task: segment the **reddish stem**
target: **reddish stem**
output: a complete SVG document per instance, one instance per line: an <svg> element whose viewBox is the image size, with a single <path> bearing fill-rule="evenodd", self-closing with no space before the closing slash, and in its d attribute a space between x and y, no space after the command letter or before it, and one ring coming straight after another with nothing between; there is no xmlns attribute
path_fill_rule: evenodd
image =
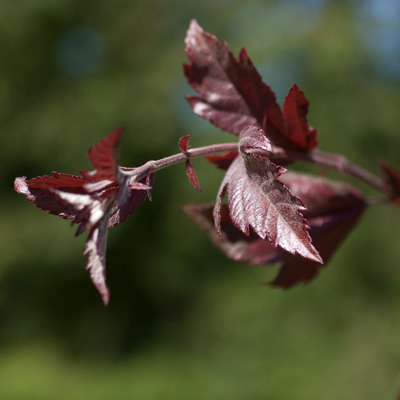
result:
<svg viewBox="0 0 400 400"><path fill-rule="evenodd" d="M272 152L256 151L272 160L275 159L306 162L312 164L339 171L355 177L382 192L386 192L386 184L382 179L349 160L343 156L326 152L316 149L309 153L287 150L278 147L274 147ZM195 158L214 153L234 151L238 151L238 143L224 143L190 149L188 151L179 153L157 160L150 161L137 168L132 169L122 168L122 173L130 176L136 182L155 172L175 164L185 161L190 158Z"/></svg>

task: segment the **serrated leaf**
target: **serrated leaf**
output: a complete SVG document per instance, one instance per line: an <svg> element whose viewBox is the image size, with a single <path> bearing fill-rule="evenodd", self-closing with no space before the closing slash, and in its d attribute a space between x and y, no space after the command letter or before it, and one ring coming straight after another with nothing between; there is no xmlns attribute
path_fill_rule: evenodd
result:
<svg viewBox="0 0 400 400"><path fill-rule="evenodd" d="M337 249L362 216L366 206L366 202L362 194L354 187L345 183L305 174L287 173L280 178L288 186L292 193L302 198L309 209L303 213L307 215L310 228L310 234L313 244L320 254L324 261L324 265L299 256L290 254L280 248L273 247L269 241L261 239L251 228L248 236L239 230L232 222L227 204L222 204L220 214L221 237L217 234L214 227L213 212L213 205L184 205L184 211L202 227L208 234L213 243L225 253L232 260L258 265L283 262L277 277L273 280L272 285L288 288L300 283L306 283L315 277L323 266L327 264Z"/></svg>
<svg viewBox="0 0 400 400"><path fill-rule="evenodd" d="M387 188L387 193L389 197L395 204L400 205L400 171L395 168L390 164L386 161L380 158L379 163L379 168L380 166L382 176L386 184Z"/></svg>
<svg viewBox="0 0 400 400"><path fill-rule="evenodd" d="M267 238L274 247L279 246L288 252L293 254L297 253L302 256L318 262L323 262L317 251L313 246L307 230L308 226L300 211L305 209L304 204L296 197L292 195L285 185L280 182L277 178L286 170L271 163L267 158L254 154L244 154L233 161L226 174L220 188L214 210L214 219L217 232L221 234L221 202L226 189L228 193L228 204L232 221L239 230L249 236L250 226L257 235L263 239Z"/></svg>
<svg viewBox="0 0 400 400"><path fill-rule="evenodd" d="M278 132L284 131L283 117L274 93L264 82L249 58L245 49L241 50L238 60L235 58L225 42L219 42L216 37L206 32L193 20L190 25L185 41L186 46L185 50L191 63L184 66L184 72L190 85L198 92L200 96L188 96L187 99L195 113L205 118L222 129L237 135L247 126L252 125L262 126L265 119L267 119L268 127L268 135L275 138Z"/></svg>
<svg viewBox="0 0 400 400"><path fill-rule="evenodd" d="M282 287L287 289L299 283L306 283L313 279L318 274L319 270L327 264L340 245L359 220L364 210L365 206L363 205L359 207L350 207L346 210L338 211L326 216L311 218L308 219L310 226L310 233L314 245L318 250L324 261L324 265L319 264L295 255L294 256L286 257L286 261L283 263L277 276L270 285Z"/></svg>
<svg viewBox="0 0 400 400"><path fill-rule="evenodd" d="M123 129L119 127L96 145L90 148L89 157L94 169L93 171L81 171L82 177L53 172L53 176L38 177L28 180L24 177L15 178L14 187L17 192L22 194L36 206L42 209L78 224L77 235L89 230L89 236L84 249L84 254L88 255L87 268L94 284L99 291L105 304L108 302L109 293L105 279L105 249L107 228L110 228L125 220L129 214L133 213L150 193L155 174L151 174L140 182L131 182L128 174L121 172L118 166L118 146L120 142Z"/></svg>
<svg viewBox="0 0 400 400"><path fill-rule="evenodd" d="M124 129L123 127L119 127L112 132L98 143L89 149L88 154L91 163L95 169L89 172L85 171L80 171L88 182L111 181L117 181L119 176L118 172L119 154L118 149Z"/></svg>
<svg viewBox="0 0 400 400"><path fill-rule="evenodd" d="M67 193L84 195L86 193L83 187L85 181L82 177L71 175L53 172L53 176L46 176L38 177L27 180L26 177L19 177L15 179L14 186L15 190L19 193L22 194L37 207L54 215L57 215L65 219L75 219L79 213L79 212L74 205L68 206L60 198L57 194L56 189Z"/></svg>
<svg viewBox="0 0 400 400"><path fill-rule="evenodd" d="M295 83L290 89L288 94L285 99L283 109L283 113L285 120L287 130L286 133L290 140L298 145L300 149L310 151L318 145L317 136L317 131L308 124L306 117L308 113L309 102L305 96L304 92L298 88L298 87Z"/></svg>
<svg viewBox="0 0 400 400"><path fill-rule="evenodd" d="M306 119L308 108L308 101L302 91L295 84L291 89L286 100L285 108L283 113L277 102L275 94L268 85L263 82L260 75L251 61L245 49L241 50L237 60L225 42L219 42L216 37L206 32L193 20L190 25L185 41L186 45L185 49L191 64L184 65L184 71L190 85L198 92L199 96L188 96L187 99L194 112L224 130L237 135L250 125L255 125L264 129L268 138L273 145L292 150L311 151L317 144L317 131L309 126Z"/></svg>
<svg viewBox="0 0 400 400"><path fill-rule="evenodd" d="M110 293L106 281L106 268L105 259L107 236L107 219L103 219L99 225L95 229L91 231L83 249L83 255L87 255L88 257L86 268L89 272L91 280L97 290L100 294L104 305L108 305Z"/></svg>

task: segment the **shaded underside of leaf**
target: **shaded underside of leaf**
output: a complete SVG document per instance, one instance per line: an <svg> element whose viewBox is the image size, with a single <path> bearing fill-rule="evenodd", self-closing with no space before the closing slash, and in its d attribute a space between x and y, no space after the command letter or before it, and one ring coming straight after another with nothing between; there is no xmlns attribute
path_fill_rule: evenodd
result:
<svg viewBox="0 0 400 400"><path fill-rule="evenodd" d="M325 265L329 261L348 234L358 222L366 207L366 201L360 192L355 188L348 184L306 174L288 173L280 177L295 195L304 194L303 200L309 208L307 212L313 244L323 258ZM301 283L306 283L316 277L323 265L300 256L291 254L278 247L274 248L268 240L263 240L250 228L249 235L245 234L234 225L230 216L228 205L224 203L220 205L220 229L221 235L218 235L214 227L213 204L184 206L184 211L206 231L213 243L225 253L232 260L258 265L283 262L277 277L270 283L274 286L288 288ZM325 208L322 203L326 203Z"/></svg>
<svg viewBox="0 0 400 400"><path fill-rule="evenodd" d="M28 180L24 177L15 178L14 187L18 193L22 194L37 207L54 215L57 215L66 219L74 219L77 215L78 211L75 206L66 204L65 202L61 200L56 191L62 191L67 193L84 195L85 191L83 187L85 180L81 177L53 172L53 176L45 176L34 178Z"/></svg>
<svg viewBox="0 0 400 400"><path fill-rule="evenodd" d="M149 195L150 191L144 190L140 190L133 188L136 186L132 186L130 192L129 199L122 205L116 205L112 208L111 213L109 218L108 227L110 229L122 222L124 222L129 215L134 213L136 210L144 201ZM144 184L148 187L152 187L154 183L155 177L154 173L148 177L144 178L140 183Z"/></svg>
<svg viewBox="0 0 400 400"><path fill-rule="evenodd" d="M216 165L219 169L224 170L226 171L229 167L233 161L238 155L239 153L236 151L232 151L221 155L206 155L204 158L210 162Z"/></svg>
<svg viewBox="0 0 400 400"><path fill-rule="evenodd" d="M319 264L295 255L286 258L286 260L282 265L277 276L271 283L272 286L282 287L287 289L300 283L307 283L316 277L320 269L328 263L342 242L344 241L348 234L358 222L364 210L362 206L336 212L330 216L308 219L311 227L310 232L314 245L318 250L324 261L324 265Z"/></svg>
<svg viewBox="0 0 400 400"><path fill-rule="evenodd" d="M237 228L247 235L250 231L250 227L263 239L267 238L274 247L279 246L290 253L298 253L303 256L318 262L322 262L318 253L311 243L310 237L307 231L308 226L300 211L305 209L304 205L299 198L291 194L287 187L277 179L285 170L273 164L266 158L255 154L243 154L244 156L236 158L229 168L221 185L214 211L214 218L217 230L220 233L220 210L222 198L226 188L228 193L228 204L232 221Z"/></svg>

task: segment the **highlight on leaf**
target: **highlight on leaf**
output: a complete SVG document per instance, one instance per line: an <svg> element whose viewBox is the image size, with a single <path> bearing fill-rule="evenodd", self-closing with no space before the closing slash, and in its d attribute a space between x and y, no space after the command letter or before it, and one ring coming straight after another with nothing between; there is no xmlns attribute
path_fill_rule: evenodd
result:
<svg viewBox="0 0 400 400"><path fill-rule="evenodd" d="M97 144L89 149L89 158L95 170L91 171L81 171L82 177L54 172L52 176L46 176L34 178L28 180L24 177L15 178L14 187L17 192L22 194L36 206L55 215L71 220L72 224L79 224L76 234L79 235L85 231L89 231L89 235L83 252L89 256L86 267L90 273L91 280L101 295L104 303L107 304L109 300L109 293L105 278L105 260L107 229L113 227L127 218L145 200L154 180L154 173L140 182L129 182L129 176L121 172L118 166L119 158L118 148L123 132L123 128L118 128Z"/></svg>
<svg viewBox="0 0 400 400"><path fill-rule="evenodd" d="M275 94L268 85L263 82L260 75L251 61L245 49L241 50L237 60L225 42L219 42L216 37L204 31L194 19L190 25L185 41L186 45L186 53L191 63L184 65L184 72L189 84L197 91L199 95L187 96L187 100L195 113L201 116L220 128L238 136L247 126L254 125L264 129L268 138L272 144L286 149L297 150L308 152L317 146L317 131L309 126L306 118L309 103L304 94L296 85L292 86L285 101L283 112L277 102Z"/></svg>
<svg viewBox="0 0 400 400"><path fill-rule="evenodd" d="M190 63L184 66L185 76L197 95L186 97L193 111L218 127L237 136L238 140L233 143L222 143L189 149L190 134L179 139L180 152L133 168L119 166L119 148L123 132L122 127L116 129L89 149L88 154L93 171L80 170L81 177L54 171L51 176L42 176L28 179L24 176L15 179L14 188L37 207L79 225L76 234L89 233L82 253L87 256L86 268L105 305L109 302L110 294L106 280L106 246L108 230L127 219L147 197L150 201L156 172L183 161L189 181L198 190L202 191L190 159L202 156L225 172L214 204L184 206L184 211L206 231L214 244L233 260L262 265L280 262L280 270L270 285L286 288L312 280L330 259L348 234L356 225L367 207L374 204L391 203L400 204L400 172L384 160L379 161L382 178L378 177L340 155L328 153L318 149L317 131L307 121L309 102L301 89L295 84L291 87L281 109L271 88L264 82L243 47L236 59L225 42L206 32L193 20L190 25L185 41L185 50ZM298 161L306 162L322 167L349 174L384 194L383 198L366 199L358 189L346 183L302 173L289 172L283 167Z"/></svg>
<svg viewBox="0 0 400 400"><path fill-rule="evenodd" d="M255 154L248 153L247 150L260 149L268 149L268 142L262 142L262 132L256 128L250 127L244 131L241 137L241 142L246 143L247 148L241 150L241 155L234 160L228 169L219 190L213 214L217 232L221 235L221 211L222 199L226 191L228 195L228 207L233 224L244 234L249 235L251 227L258 236L263 239L267 238L274 247L279 246L293 254L297 253L316 262L322 262L320 255L311 243L311 239L307 231L309 227L307 222L300 211L307 209L300 199L292 194L287 187L277 179L285 172L285 169L272 163L268 158Z"/></svg>
<svg viewBox="0 0 400 400"><path fill-rule="evenodd" d="M183 210L206 231L212 242L226 254L230 259L255 265L282 263L277 277L270 283L274 286L288 288L301 283L306 283L315 278L322 267L326 265L345 238L358 222L366 207L366 201L361 193L352 186L348 184L306 174L294 173L286 173L280 178L295 196L299 196L309 208L303 212L309 222L310 228L309 232L315 247L323 259L324 264L296 255L291 254L279 247L274 247L268 240L261 238L251 227L248 235L235 226L231 218L229 208L226 203L221 203L220 214L220 229L221 235L218 235L214 227L213 204L199 205L184 205Z"/></svg>

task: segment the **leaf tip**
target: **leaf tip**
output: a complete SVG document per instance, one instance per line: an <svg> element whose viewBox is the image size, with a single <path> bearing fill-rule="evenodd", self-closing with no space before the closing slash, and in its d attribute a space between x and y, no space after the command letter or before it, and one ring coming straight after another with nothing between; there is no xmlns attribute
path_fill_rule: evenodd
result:
<svg viewBox="0 0 400 400"><path fill-rule="evenodd" d="M28 187L26 181L26 177L24 176L20 177L15 178L14 183L14 189L17 193L21 194L25 194L29 193Z"/></svg>

